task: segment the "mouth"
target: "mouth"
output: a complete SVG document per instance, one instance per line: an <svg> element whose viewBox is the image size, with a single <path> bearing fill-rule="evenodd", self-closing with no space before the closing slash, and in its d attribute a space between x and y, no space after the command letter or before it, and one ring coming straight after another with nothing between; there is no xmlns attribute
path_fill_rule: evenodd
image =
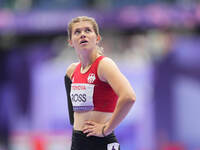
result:
<svg viewBox="0 0 200 150"><path fill-rule="evenodd" d="M87 40L83 40L79 43L82 45L83 44L87 44L89 42Z"/></svg>

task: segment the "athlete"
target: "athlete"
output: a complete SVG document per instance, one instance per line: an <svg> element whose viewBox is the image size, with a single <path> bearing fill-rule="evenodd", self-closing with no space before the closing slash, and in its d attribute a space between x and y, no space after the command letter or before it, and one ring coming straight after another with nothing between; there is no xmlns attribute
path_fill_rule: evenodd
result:
<svg viewBox="0 0 200 150"><path fill-rule="evenodd" d="M102 49L99 45L101 38L98 25L94 18L84 16L80 16L72 19L68 26L68 42L70 46L74 48L80 61L72 64L67 68L65 79L65 82L67 89L70 118L71 124L73 124L73 128L71 150L119 150L120 146L114 134L114 130L126 116L135 102L136 98L135 94L129 82L126 78L120 71L112 59L104 56Z"/></svg>

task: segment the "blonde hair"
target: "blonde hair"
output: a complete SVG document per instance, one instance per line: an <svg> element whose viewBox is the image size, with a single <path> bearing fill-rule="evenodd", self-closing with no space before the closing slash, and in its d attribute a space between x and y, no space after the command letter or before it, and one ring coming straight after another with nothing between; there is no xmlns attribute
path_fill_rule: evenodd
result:
<svg viewBox="0 0 200 150"><path fill-rule="evenodd" d="M94 31L98 37L99 35L100 37L99 28L99 27L95 19L91 17L85 16L79 16L75 18L74 18L69 22L68 27L68 36L69 40L71 40L72 34L72 28L75 23L78 23L83 21L87 21L91 23L93 27ZM103 55L103 47L97 46L98 50L97 48L99 54L102 55Z"/></svg>

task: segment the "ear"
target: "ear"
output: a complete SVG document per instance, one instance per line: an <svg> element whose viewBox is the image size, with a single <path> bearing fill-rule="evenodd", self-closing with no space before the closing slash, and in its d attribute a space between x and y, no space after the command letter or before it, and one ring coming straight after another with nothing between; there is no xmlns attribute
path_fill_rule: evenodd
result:
<svg viewBox="0 0 200 150"><path fill-rule="evenodd" d="M72 47L73 47L73 45L72 40L68 40L68 45Z"/></svg>
<svg viewBox="0 0 200 150"><path fill-rule="evenodd" d="M101 40L101 36L99 34L97 37L97 45Z"/></svg>

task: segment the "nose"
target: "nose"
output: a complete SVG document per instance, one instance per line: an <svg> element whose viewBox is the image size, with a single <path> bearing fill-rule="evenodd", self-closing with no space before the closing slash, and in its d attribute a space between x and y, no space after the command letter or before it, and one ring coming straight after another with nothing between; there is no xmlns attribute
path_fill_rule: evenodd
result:
<svg viewBox="0 0 200 150"><path fill-rule="evenodd" d="M81 34L81 38L85 38L86 37L83 31Z"/></svg>

